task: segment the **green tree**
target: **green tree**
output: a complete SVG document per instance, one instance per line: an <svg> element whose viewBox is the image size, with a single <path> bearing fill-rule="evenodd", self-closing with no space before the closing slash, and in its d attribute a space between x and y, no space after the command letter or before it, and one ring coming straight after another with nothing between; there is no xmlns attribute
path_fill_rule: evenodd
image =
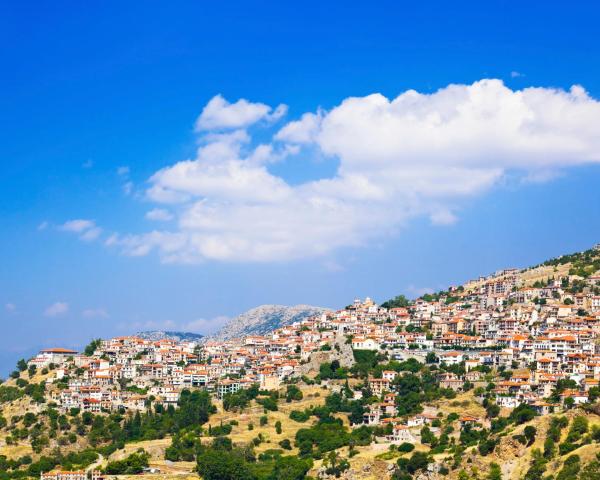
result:
<svg viewBox="0 0 600 480"><path fill-rule="evenodd" d="M526 426L523 433L524 435L527 440L527 444L528 446L532 444L535 440L536 435L537 431L535 427L529 425L527 426Z"/></svg>
<svg viewBox="0 0 600 480"><path fill-rule="evenodd" d="M544 443L544 450L543 454L544 458L549 459L550 459L554 456L556 451L555 442L551 437L547 437Z"/></svg>
<svg viewBox="0 0 600 480"><path fill-rule="evenodd" d="M302 459L291 456L282 456L276 459L274 468L269 480L301 480L306 478L306 474L312 466L312 461L309 459Z"/></svg>
<svg viewBox="0 0 600 480"><path fill-rule="evenodd" d="M529 468L524 477L524 480L541 480L546 469L546 460L538 449L534 449L532 453L533 457Z"/></svg>
<svg viewBox="0 0 600 480"><path fill-rule="evenodd" d="M27 363L24 359L20 359L17 363L17 367L20 372L22 372L26 370L27 368Z"/></svg>
<svg viewBox="0 0 600 480"><path fill-rule="evenodd" d="M578 479L581 480L600 480L600 459L594 460L586 464L580 471Z"/></svg>
<svg viewBox="0 0 600 480"><path fill-rule="evenodd" d="M101 344L102 340L98 338L91 341L85 348L83 353L87 356L92 356L96 350Z"/></svg>
<svg viewBox="0 0 600 480"><path fill-rule="evenodd" d="M204 480L254 480L254 477L242 453L237 450L230 451L210 448L206 448L199 453L197 460L197 471Z"/></svg>
<svg viewBox="0 0 600 480"><path fill-rule="evenodd" d="M381 304L381 307L386 308L396 308L407 307L410 305L410 301L403 295L399 295Z"/></svg>
<svg viewBox="0 0 600 480"><path fill-rule="evenodd" d="M502 474L501 469L499 465L495 463L491 463L490 465L490 469L486 478L486 480L502 480Z"/></svg>
<svg viewBox="0 0 600 480"><path fill-rule="evenodd" d="M570 455L565 461L561 470L557 475L556 480L571 480L574 478L576 478L581 468L580 459L579 455Z"/></svg>
<svg viewBox="0 0 600 480"><path fill-rule="evenodd" d="M126 459L110 462L108 463L105 469L105 473L113 475L132 474L137 474L142 473L143 469L148 466L148 461L149 455L142 450L129 455Z"/></svg>

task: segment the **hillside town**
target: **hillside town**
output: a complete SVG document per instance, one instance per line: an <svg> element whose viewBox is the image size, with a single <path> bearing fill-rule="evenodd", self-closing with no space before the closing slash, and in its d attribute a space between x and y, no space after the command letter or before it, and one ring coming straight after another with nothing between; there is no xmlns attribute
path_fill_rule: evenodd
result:
<svg viewBox="0 0 600 480"><path fill-rule="evenodd" d="M439 293L424 295L414 301L389 302L381 306L369 298L355 301L341 310L331 311L277 328L267 335L252 335L228 341L203 340L199 341L151 340L128 336L95 341L83 353L63 348L44 349L27 363L30 368L52 372L47 397L63 411L75 408L85 412L144 411L151 405L177 406L182 389L203 389L218 398L258 384L261 390L273 390L318 368L321 359L336 358L341 367L352 364L352 351L373 351L391 360L403 361L413 359L419 362L464 367L455 371L440 371L437 379L442 388L460 392L475 384L488 385L497 406L512 409L526 403L540 414L561 411L568 407L585 403L598 396L600 377L600 275L597 271L583 276L577 271L562 272L556 267L545 266L548 275L532 280L529 270L506 269ZM395 442L414 441L410 428L430 423L436 412L425 412L411 418L396 418L395 379L399 372L391 370L368 378L368 389L382 401L370 405L362 422L367 425L394 424L390 440ZM493 372L497 375L493 383L483 382L484 373ZM484 419L464 417L463 422L483 423ZM558 395L551 399L558 385L567 385Z"/></svg>

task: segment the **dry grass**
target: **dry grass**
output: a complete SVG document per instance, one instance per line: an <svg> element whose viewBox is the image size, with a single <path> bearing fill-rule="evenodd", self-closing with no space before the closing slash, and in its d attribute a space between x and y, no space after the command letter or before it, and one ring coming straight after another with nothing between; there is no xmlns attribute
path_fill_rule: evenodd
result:
<svg viewBox="0 0 600 480"><path fill-rule="evenodd" d="M0 455L4 455L9 459L17 459L25 455L29 455L33 456L33 451L29 444L9 445L2 443L0 446ZM1 441L4 442L4 439Z"/></svg>
<svg viewBox="0 0 600 480"><path fill-rule="evenodd" d="M316 420L312 419L304 423L299 423L289 419L289 415L292 410L299 410L323 404L327 393L319 387L302 387L304 398L300 401L294 401L290 403L280 400L278 404L279 411L264 413L263 407L252 402L251 406L242 412L228 412L223 410L221 401L214 401L219 411L210 417L210 423L212 427L228 423L233 420L238 421L239 425L234 425L232 432L229 436L233 443L241 445L249 443L261 433L266 441L255 448L257 454L269 449L280 449L278 442L286 438L293 444L296 432L300 429L312 424ZM162 473L157 475L149 474L144 475L145 479L152 480L156 478L184 480L191 478L198 479L197 475L192 472L195 467L195 462L169 462L164 459L165 449L172 443L170 438L137 442L127 444L124 449L115 452L104 462L103 466L109 461L122 459L141 448L150 454L149 463L151 467L159 468ZM282 434L276 434L275 423L279 420L282 425ZM140 476L120 475L118 480L131 480ZM268 425L260 426L260 418L267 414L268 420ZM212 437L202 437L202 441L208 442L212 441ZM297 449L285 452L291 454L297 454ZM253 430L248 430L249 423L254 425Z"/></svg>
<svg viewBox="0 0 600 480"><path fill-rule="evenodd" d="M262 406L254 404L242 412L228 412L223 410L221 402L217 402L218 411L215 415L211 416L210 423L213 427L222 424L227 424L232 420L237 421L239 425L234 425L230 437L234 444L248 444L261 433L266 441L254 449L259 453L269 449L281 448L278 444L281 440L289 439L292 445L297 431L314 423L314 418L304 423L295 422L288 417L292 410L302 410L315 406L323 405L327 392L319 387L302 387L304 396L302 400L288 403L280 399L278 403L278 411L264 413ZM277 421L281 421L282 433L278 435L274 426ZM260 419L265 414L268 419L268 424L260 427ZM295 448L288 453L298 454ZM253 430L247 429L250 424L254 426ZM342 417L347 421L346 415Z"/></svg>
<svg viewBox="0 0 600 480"><path fill-rule="evenodd" d="M433 406L439 409L439 411L443 413L445 418L450 413L455 413L459 415L467 415L479 418L483 420L486 415L486 411L474 397L472 391L458 394L455 399L444 399L438 400L432 403Z"/></svg>

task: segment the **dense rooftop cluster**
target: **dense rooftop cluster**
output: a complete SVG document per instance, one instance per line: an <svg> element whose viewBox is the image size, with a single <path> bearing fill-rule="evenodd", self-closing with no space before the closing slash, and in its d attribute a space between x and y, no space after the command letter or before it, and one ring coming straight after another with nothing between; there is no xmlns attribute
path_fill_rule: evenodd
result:
<svg viewBox="0 0 600 480"><path fill-rule="evenodd" d="M412 358L425 363L429 357L447 365L465 365L465 375L446 374L440 379L449 389L462 390L464 382L476 380L478 366L520 371L495 384L496 401L499 405L512 408L527 402L542 411L561 407L566 402L585 403L598 388L600 377L600 352L596 344L600 328L600 276L595 272L582 278L579 266L572 274L550 276L526 286L525 271L509 269L436 294L425 295L413 302L400 302L406 306L386 308L369 299L356 301L341 310L306 319L278 329L265 336L249 336L230 341L178 342L171 340L150 341L134 337L120 337L94 342L84 354L59 348L43 350L27 364L38 369L54 367L53 387L46 394L63 409L79 408L83 411L126 409L143 410L153 401L176 406L181 389L202 387L220 397L258 383L263 390L277 389L282 381L307 373L304 367L314 353L349 343L353 350L373 350L396 360ZM370 380L371 389L378 394L392 391L393 374ZM560 384L569 385L550 401L553 392ZM586 258L593 263L599 256L586 252Z"/></svg>
<svg viewBox="0 0 600 480"><path fill-rule="evenodd" d="M27 437L36 453L53 446L45 431L61 445L78 442L78 435L85 437L92 450L40 459L27 467L29 474L59 465L89 466L100 453L108 456L128 442L172 437L164 457L171 462L195 460L204 479L222 479L224 464L234 478L271 479L276 471L293 468L301 479L320 460L319 477L338 476L351 469L349 461L358 447L384 443L390 446L385 459L400 457L390 473L397 480L410 479L420 471L443 476L462 468L464 455L488 456L510 432L514 441L530 447L539 433L531 423L538 415L552 415L543 449L534 453L525 479L533 479L552 459L600 442L600 427L574 411L594 412L600 395L600 274L600 247L592 250L555 259L530 270L508 269L410 301L401 295L379 305L369 298L355 301L344 308L301 319L263 335L250 335L230 340L183 340L142 338L131 336L92 341L82 353L62 348L45 349L27 362L21 361L13 375L16 386L0 387L0 403L11 402L25 395L48 409L11 418L11 443ZM241 413L252 407L264 412L259 426L268 425L267 413L278 411L278 401L297 402L308 389L326 390L323 403L290 411L288 420L300 428L279 443L281 450L268 449L256 457L251 449L266 441L261 432L249 446L234 445L229 435L239 427L237 420L206 427L215 411ZM103 473L136 473L148 468L147 455L142 452L107 465ZM564 461L564 474L585 469L573 457ZM3 478L20 478L23 465L3 461L12 472ZM39 372L46 379L40 384L26 381L20 372L28 371L30 380ZM569 474L573 478L589 478L589 468L600 468L599 462L591 463L583 477ZM485 467L498 478L499 466L493 462ZM299 457L282 456L282 451L295 449ZM338 453L345 447L349 447L347 460ZM282 421L277 421L276 434L282 433ZM460 411L472 401L478 407Z"/></svg>

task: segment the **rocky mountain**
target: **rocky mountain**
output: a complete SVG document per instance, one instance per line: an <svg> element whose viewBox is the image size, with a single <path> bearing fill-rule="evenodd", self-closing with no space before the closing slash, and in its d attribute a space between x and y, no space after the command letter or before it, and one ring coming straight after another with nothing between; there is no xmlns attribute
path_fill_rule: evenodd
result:
<svg viewBox="0 0 600 480"><path fill-rule="evenodd" d="M154 341L166 339L170 340L181 341L199 341L205 337L200 334L188 332L168 331L163 331L157 330L155 331L148 331L138 332L136 336L143 339Z"/></svg>
<svg viewBox="0 0 600 480"><path fill-rule="evenodd" d="M246 312L231 320L215 334L211 338L217 340L224 340L242 337L250 335L262 335L280 327L291 324L309 317L319 315L329 310L326 308L307 305L285 306L279 305L262 305Z"/></svg>

